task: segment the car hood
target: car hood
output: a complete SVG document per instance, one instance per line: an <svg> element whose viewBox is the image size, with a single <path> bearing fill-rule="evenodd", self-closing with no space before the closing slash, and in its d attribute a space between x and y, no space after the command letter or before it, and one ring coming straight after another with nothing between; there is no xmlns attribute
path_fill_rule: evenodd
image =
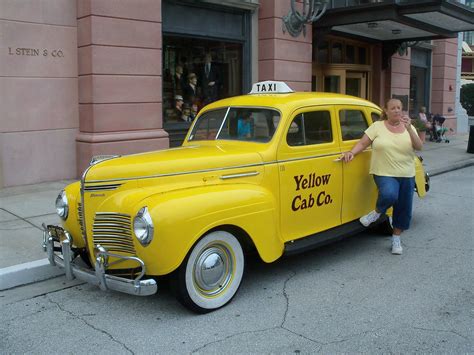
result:
<svg viewBox="0 0 474 355"><path fill-rule="evenodd" d="M90 168L86 176L86 182L137 179L146 177L185 174L196 172L210 171L218 169L228 169L236 167L259 165L263 162L261 155L255 151L255 147L252 145L248 147L228 145L193 145L159 151L130 155L116 158L100 162Z"/></svg>

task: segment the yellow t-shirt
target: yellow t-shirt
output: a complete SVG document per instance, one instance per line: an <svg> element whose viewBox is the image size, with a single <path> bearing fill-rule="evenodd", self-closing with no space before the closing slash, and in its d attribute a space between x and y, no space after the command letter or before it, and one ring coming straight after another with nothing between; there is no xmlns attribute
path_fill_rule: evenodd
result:
<svg viewBox="0 0 474 355"><path fill-rule="evenodd" d="M372 142L372 153L370 169L370 173L381 176L404 177L415 177L414 150L409 133L406 130L402 133L394 133L388 130L383 121L377 121L370 126L365 132ZM416 130L412 125L412 129L416 132Z"/></svg>

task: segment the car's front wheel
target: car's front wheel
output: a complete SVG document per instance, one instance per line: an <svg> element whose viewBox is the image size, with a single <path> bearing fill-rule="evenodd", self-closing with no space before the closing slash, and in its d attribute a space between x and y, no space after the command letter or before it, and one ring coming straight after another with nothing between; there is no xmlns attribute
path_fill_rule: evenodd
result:
<svg viewBox="0 0 474 355"><path fill-rule="evenodd" d="M240 243L234 235L226 231L215 231L206 235L195 244L184 261L175 274L172 283L173 289L179 301L188 308L199 313L206 313L217 309L227 304L236 295L242 279L244 268L244 254Z"/></svg>

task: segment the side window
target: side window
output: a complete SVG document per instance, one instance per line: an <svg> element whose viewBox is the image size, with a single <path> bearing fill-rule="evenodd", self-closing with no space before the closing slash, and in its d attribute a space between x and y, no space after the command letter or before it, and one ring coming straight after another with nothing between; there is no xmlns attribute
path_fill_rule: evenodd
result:
<svg viewBox="0 0 474 355"><path fill-rule="evenodd" d="M380 120L381 118L380 114L375 112L371 112L372 123L373 122L375 122Z"/></svg>
<svg viewBox="0 0 474 355"><path fill-rule="evenodd" d="M287 136L287 142L289 146L309 145L333 142L330 114L328 111L315 111L313 112L309 112L296 116L290 126Z"/></svg>
<svg viewBox="0 0 474 355"><path fill-rule="evenodd" d="M304 137L303 118L302 114L298 114L294 119L290 125L289 130L287 134L287 144L290 146L300 146L305 144L304 141Z"/></svg>
<svg viewBox="0 0 474 355"><path fill-rule="evenodd" d="M364 115L362 111L356 110L339 110L339 118L341 127L342 137L343 141L358 139L362 137L368 125Z"/></svg>

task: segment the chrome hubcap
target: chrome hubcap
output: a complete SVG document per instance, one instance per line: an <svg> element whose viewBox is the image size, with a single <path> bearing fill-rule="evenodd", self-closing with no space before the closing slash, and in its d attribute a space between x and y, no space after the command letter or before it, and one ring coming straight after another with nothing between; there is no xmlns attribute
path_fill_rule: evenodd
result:
<svg viewBox="0 0 474 355"><path fill-rule="evenodd" d="M208 248L204 250L196 261L194 268L194 280L200 292L206 296L211 296L219 293L228 285L231 279L233 271L232 258L230 251L225 247L221 245L217 245Z"/></svg>

